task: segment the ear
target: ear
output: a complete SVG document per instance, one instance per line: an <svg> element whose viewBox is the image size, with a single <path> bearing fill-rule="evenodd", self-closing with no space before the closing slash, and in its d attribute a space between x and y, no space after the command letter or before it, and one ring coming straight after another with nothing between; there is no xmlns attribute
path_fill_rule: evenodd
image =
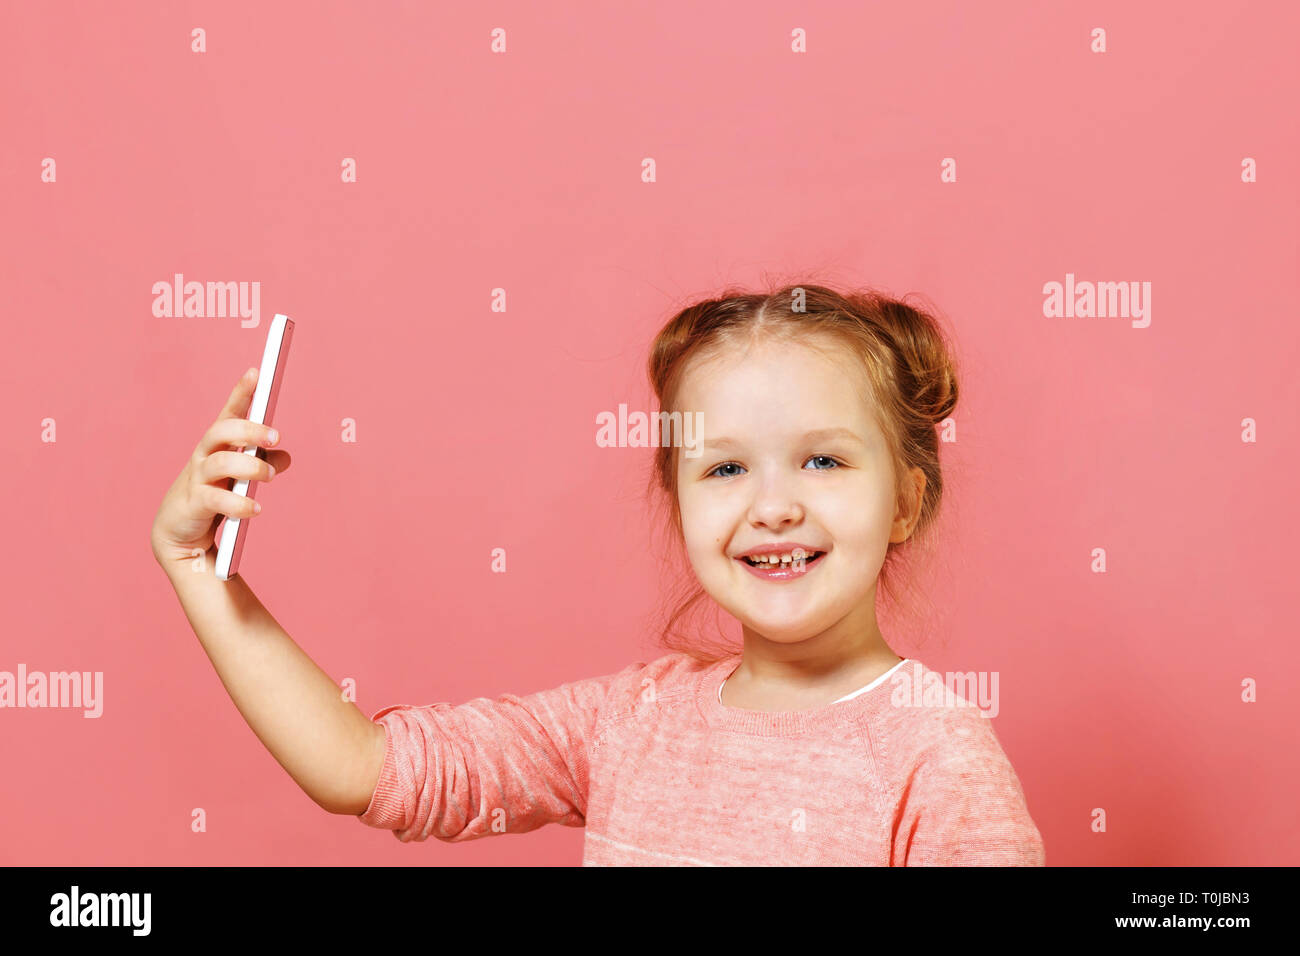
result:
<svg viewBox="0 0 1300 956"><path fill-rule="evenodd" d="M919 518L927 482L923 470L915 466L909 473L909 480L905 485L904 500L896 511L895 519L891 530L890 543L901 543L909 538Z"/></svg>

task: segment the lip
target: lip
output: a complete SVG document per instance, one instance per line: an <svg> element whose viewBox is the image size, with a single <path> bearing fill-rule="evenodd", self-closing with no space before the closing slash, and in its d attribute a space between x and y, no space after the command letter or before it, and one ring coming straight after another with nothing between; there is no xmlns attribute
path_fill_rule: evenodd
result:
<svg viewBox="0 0 1300 956"><path fill-rule="evenodd" d="M797 542L778 542L757 546L734 556L739 559L749 556L759 556L763 555L792 553L797 550L802 550L805 555L818 551L824 551L828 550Z"/></svg>
<svg viewBox="0 0 1300 956"><path fill-rule="evenodd" d="M793 562L787 566L779 566L774 570L761 570L752 566L741 556L734 558L748 573L761 580L771 583L787 583L805 578L819 567L829 552L828 549L803 548L809 553L819 551L819 555L810 562ZM767 547L763 550L755 550L745 553L758 555L768 553L792 553L796 548L784 546L779 548Z"/></svg>

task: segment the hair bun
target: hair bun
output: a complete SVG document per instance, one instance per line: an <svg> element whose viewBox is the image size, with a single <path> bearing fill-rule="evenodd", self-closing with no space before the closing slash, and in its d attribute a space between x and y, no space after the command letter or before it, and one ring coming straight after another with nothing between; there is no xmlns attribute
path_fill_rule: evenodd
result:
<svg viewBox="0 0 1300 956"><path fill-rule="evenodd" d="M890 336L900 363L898 384L916 413L923 415L936 425L951 416L956 406L958 395L957 375L950 346L937 321L931 313L896 299L872 295L871 313L877 316Z"/></svg>

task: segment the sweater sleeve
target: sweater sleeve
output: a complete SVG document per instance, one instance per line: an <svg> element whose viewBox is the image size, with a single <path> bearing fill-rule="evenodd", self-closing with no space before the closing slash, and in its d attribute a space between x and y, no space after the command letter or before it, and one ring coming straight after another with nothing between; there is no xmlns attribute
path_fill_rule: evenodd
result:
<svg viewBox="0 0 1300 956"><path fill-rule="evenodd" d="M401 842L422 841L431 836L450 843L499 834L527 832L551 822L573 827L584 826L588 791L588 757L597 732L598 716L613 680L645 664L636 663L615 674L572 682L526 696L504 694L493 700L481 696L462 704L394 705L378 710L370 719L385 727L386 743L383 765L371 802L358 819L367 826L391 830Z"/></svg>
<svg viewBox="0 0 1300 956"><path fill-rule="evenodd" d="M998 741L989 720L972 709L964 708L945 717L943 737L927 750L914 768L904 790L905 796L894 835L893 858L896 866L1045 866L1045 852L1041 836L1030 815L1020 782Z"/></svg>

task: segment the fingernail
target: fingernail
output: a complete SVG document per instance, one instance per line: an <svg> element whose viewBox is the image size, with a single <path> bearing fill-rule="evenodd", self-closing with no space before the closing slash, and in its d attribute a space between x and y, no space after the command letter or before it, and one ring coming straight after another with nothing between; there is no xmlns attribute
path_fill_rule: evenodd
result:
<svg viewBox="0 0 1300 956"><path fill-rule="evenodd" d="M255 513L260 513L262 507L259 502L254 501L253 505L253 509Z"/></svg>
<svg viewBox="0 0 1300 956"><path fill-rule="evenodd" d="M273 444L277 442L279 438L278 430L273 429L268 432L267 437L268 443Z"/></svg>

